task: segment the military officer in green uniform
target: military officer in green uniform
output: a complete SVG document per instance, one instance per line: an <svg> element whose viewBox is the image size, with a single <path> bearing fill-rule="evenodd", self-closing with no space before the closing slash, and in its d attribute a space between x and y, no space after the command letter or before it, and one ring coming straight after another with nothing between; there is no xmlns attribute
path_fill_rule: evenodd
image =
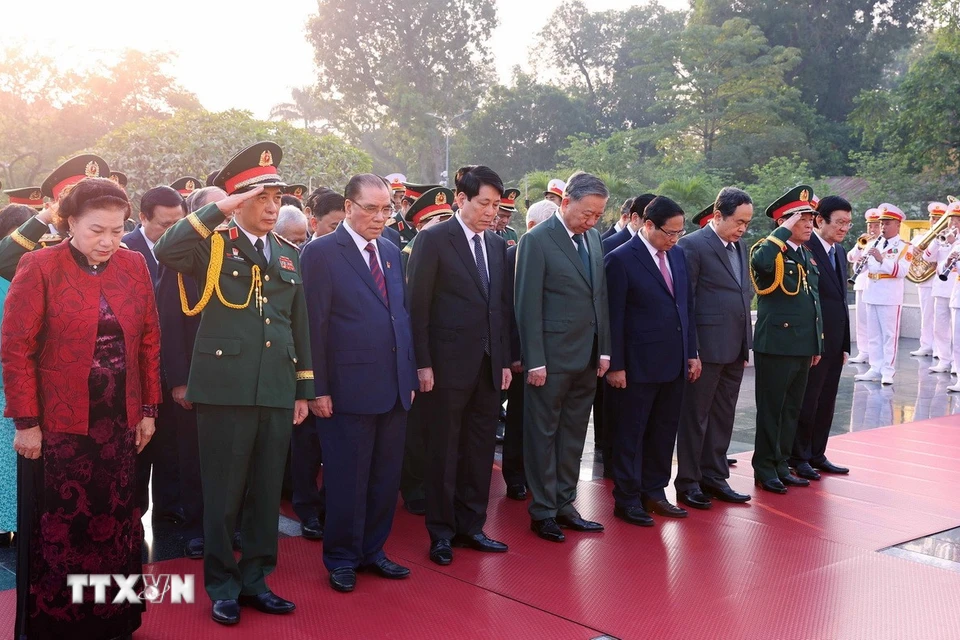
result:
<svg viewBox="0 0 960 640"><path fill-rule="evenodd" d="M448 219L454 215L452 208L453 198L453 190L437 186L427 190L405 211L404 218L408 226L415 229L417 233L430 226ZM416 235L407 242L401 253L404 269L413 250Z"/></svg>
<svg viewBox="0 0 960 640"><path fill-rule="evenodd" d="M440 185L421 185L403 182L403 185L405 189L402 202L406 208L396 212L394 216L394 225L401 237L401 250L405 248L415 237L417 233L417 229L407 220L405 214L424 193L439 186Z"/></svg>
<svg viewBox="0 0 960 640"><path fill-rule="evenodd" d="M516 205L516 199L520 194L520 189L511 188L505 190L500 203L496 219L496 233L506 241L508 247L516 245L519 241L519 237L517 233L513 228L509 226L509 222L513 214L517 212Z"/></svg>
<svg viewBox="0 0 960 640"><path fill-rule="evenodd" d="M241 151L218 173L214 184L227 192L228 198L204 207L173 225L154 247L159 263L196 279L201 293L198 305L190 310L181 294L187 315L202 313L185 397L196 406L204 503L204 578L206 591L213 602L212 618L223 625L239 622L240 606L250 606L267 613L289 613L295 605L270 592L265 580L277 563L277 519L285 463L293 426L301 423L308 413L307 401L314 398L307 315L297 248L273 232L284 184L276 171L283 152L274 142L261 142ZM243 552L239 562L234 557L230 541L241 499ZM232 220L224 225L226 215L232 213Z"/></svg>
<svg viewBox="0 0 960 640"><path fill-rule="evenodd" d="M28 252L60 243L63 239L52 226L59 202L81 180L87 177L108 177L110 173L107 163L100 157L90 154L83 154L67 160L58 167L45 179L40 188L40 196L51 199L47 207L42 209L37 215L29 219L10 235L0 241L0 276L8 280L12 280L21 257Z"/></svg>
<svg viewBox="0 0 960 640"><path fill-rule="evenodd" d="M784 494L789 486L808 486L809 482L790 473L787 460L791 452L810 367L818 364L822 350L823 333L818 288L819 271L815 259L803 245L812 235L815 212L810 202L813 191L810 186L802 185L790 190L766 209L766 215L774 220L777 227L771 234L753 246L750 255L750 275L758 297L754 344L756 375L757 428L753 463L756 485L767 491Z"/></svg>

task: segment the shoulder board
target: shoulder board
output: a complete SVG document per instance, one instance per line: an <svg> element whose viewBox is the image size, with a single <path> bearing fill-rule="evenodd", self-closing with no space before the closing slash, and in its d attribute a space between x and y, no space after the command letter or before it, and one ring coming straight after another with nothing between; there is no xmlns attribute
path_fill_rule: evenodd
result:
<svg viewBox="0 0 960 640"><path fill-rule="evenodd" d="M228 223L224 222L216 227L214 230L216 232L224 232L228 231L230 227Z"/></svg>
<svg viewBox="0 0 960 640"><path fill-rule="evenodd" d="M507 226L506 228L512 231L516 232L516 230L512 227L508 225Z"/></svg>
<svg viewBox="0 0 960 640"><path fill-rule="evenodd" d="M47 245L57 244L63 241L63 238L57 234L52 233L48 233L41 236L37 243Z"/></svg>
<svg viewBox="0 0 960 640"><path fill-rule="evenodd" d="M402 253L411 254L412 254L412 244L408 243L401 251Z"/></svg>
<svg viewBox="0 0 960 640"><path fill-rule="evenodd" d="M277 240L288 245L289 246L297 250L299 250L296 244L285 238L279 234L275 232L271 232Z"/></svg>

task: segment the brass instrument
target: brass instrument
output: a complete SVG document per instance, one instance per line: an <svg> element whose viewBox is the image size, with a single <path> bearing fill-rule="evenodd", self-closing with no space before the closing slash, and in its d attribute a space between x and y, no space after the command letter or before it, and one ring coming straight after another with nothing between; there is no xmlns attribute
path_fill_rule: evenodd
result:
<svg viewBox="0 0 960 640"><path fill-rule="evenodd" d="M848 284L854 284L857 278L866 267L869 259L869 251L877 247L883 238L883 235L878 235L869 250L865 250L862 256L858 261L854 269L853 273L848 279ZM858 245L860 241L858 238Z"/></svg>
<svg viewBox="0 0 960 640"><path fill-rule="evenodd" d="M862 248L866 247L869 242L875 238L875 236L873 236L868 233L862 233L857 240L857 245Z"/></svg>
<svg viewBox="0 0 960 640"><path fill-rule="evenodd" d="M937 267L937 263L928 261L923 258L924 252L933 241L937 239L949 224L950 217L943 215L918 242L914 244L914 256L905 279L918 284L927 281L936 273Z"/></svg>

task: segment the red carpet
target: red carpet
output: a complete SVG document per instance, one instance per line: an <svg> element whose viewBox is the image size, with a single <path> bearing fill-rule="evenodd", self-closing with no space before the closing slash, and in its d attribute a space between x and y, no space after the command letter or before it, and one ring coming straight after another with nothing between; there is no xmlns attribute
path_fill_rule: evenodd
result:
<svg viewBox="0 0 960 640"><path fill-rule="evenodd" d="M421 519L400 510L386 551L392 558L413 568L412 578L398 583L361 574L356 593L338 595L328 587L318 544L296 538L281 540L280 566L269 582L278 593L295 601L299 609L289 617L271 617L244 609L241 625L228 630L209 621L209 604L198 584L197 605L156 605L147 612L143 629L134 638L173 640L183 638L540 638L593 638L605 634L619 638L738 639L831 639L835 638L950 639L960 638L960 574L877 553L879 549L960 525L960 502L955 498L960 475L960 417L938 419L837 436L830 440L830 457L852 469L849 477L832 477L784 496L755 492L748 457L743 455L731 481L733 488L755 494L749 505L716 504L710 512L693 511L686 521L658 521L654 529L631 527L613 517L609 481L581 482L578 504L584 516L602 521L608 530L593 535L568 532L566 544L542 542L529 531L525 504L506 500L500 475L495 473L486 533L511 545L507 555L489 555L458 549L452 566L440 569L427 559L428 538ZM201 572L199 562L179 560L155 564L152 571L167 573ZM0 593L0 629L12 627L14 592Z"/></svg>

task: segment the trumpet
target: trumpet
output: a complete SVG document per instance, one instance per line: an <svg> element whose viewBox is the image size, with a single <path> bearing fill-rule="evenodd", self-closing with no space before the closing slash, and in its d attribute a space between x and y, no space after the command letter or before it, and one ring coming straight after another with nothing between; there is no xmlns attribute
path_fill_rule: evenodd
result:
<svg viewBox="0 0 960 640"><path fill-rule="evenodd" d="M848 279L848 284L854 284L857 278L866 267L869 257L869 251L877 247L883 238L878 235L869 250L865 250L863 256L860 258L855 267L852 275ZM858 244L860 244L860 239L858 239Z"/></svg>
<svg viewBox="0 0 960 640"><path fill-rule="evenodd" d="M857 245L862 248L867 247L865 246L876 237L866 233L862 233L857 240Z"/></svg>
<svg viewBox="0 0 960 640"><path fill-rule="evenodd" d="M948 229L942 232L937 235L937 240L941 245L946 246L951 245L955 243L957 239L957 229L954 227L949 227Z"/></svg>

